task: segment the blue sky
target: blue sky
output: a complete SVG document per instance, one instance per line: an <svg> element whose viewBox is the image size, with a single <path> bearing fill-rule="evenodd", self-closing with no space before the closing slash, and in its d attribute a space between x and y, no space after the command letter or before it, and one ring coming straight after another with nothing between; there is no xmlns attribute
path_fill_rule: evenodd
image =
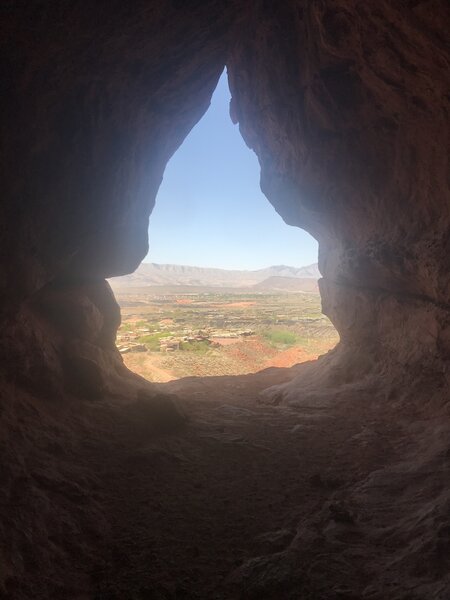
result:
<svg viewBox="0 0 450 600"><path fill-rule="evenodd" d="M257 269L280 264L298 267L317 262L317 242L303 230L286 225L259 188L260 169L256 154L245 145L237 125L233 125L229 116L230 93L225 71L214 93L210 107L202 119L193 129L167 165L163 181L157 196L155 208L150 218L149 233L150 250L144 262L168 263L207 267L238 269Z"/></svg>

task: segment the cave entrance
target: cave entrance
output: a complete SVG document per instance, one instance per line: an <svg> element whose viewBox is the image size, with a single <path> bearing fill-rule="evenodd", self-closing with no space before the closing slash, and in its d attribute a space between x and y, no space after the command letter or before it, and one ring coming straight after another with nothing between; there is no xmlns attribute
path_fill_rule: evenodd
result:
<svg viewBox="0 0 450 600"><path fill-rule="evenodd" d="M209 110L191 132L168 164L149 226L150 252L135 273L110 280L122 311L122 325L117 336L117 345L128 367L151 381L167 381L187 376L239 375L258 371L271 366L286 367L317 357L333 347L339 339L336 330L322 312L318 287L317 242L306 231L285 224L261 191L259 185L260 168L256 155L248 148L229 115L230 94L225 70L214 92Z"/></svg>

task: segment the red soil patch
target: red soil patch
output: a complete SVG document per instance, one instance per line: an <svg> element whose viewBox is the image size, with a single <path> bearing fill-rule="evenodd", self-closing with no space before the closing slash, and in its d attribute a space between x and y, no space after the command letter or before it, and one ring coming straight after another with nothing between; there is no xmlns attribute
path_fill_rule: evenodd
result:
<svg viewBox="0 0 450 600"><path fill-rule="evenodd" d="M269 358L274 356L278 351L258 338L246 341L242 341L238 344L230 345L227 349L227 354L235 360L244 365L249 369L249 372L259 370Z"/></svg>
<svg viewBox="0 0 450 600"><path fill-rule="evenodd" d="M286 350L282 352L270 359L267 363L266 367L273 367L290 368L296 364L310 360L313 360L317 358L317 355L313 354L309 354L303 349L299 347L294 347Z"/></svg>
<svg viewBox="0 0 450 600"><path fill-rule="evenodd" d="M176 300L177 305L178 304L184 304L182 305L192 304L194 301L190 299L178 298Z"/></svg>
<svg viewBox="0 0 450 600"><path fill-rule="evenodd" d="M309 360L313 360L317 358L318 354L310 354L300 347L294 347L281 351L271 346L258 338L244 341L239 340L227 340L224 345L230 346L227 349L227 354L242 364L246 365L250 370L257 371L263 368L276 367L285 368L289 368L295 365Z"/></svg>
<svg viewBox="0 0 450 600"><path fill-rule="evenodd" d="M222 337L224 338L217 337L213 337L212 340L214 344L217 344L221 346L227 346L242 342L241 338L232 338Z"/></svg>

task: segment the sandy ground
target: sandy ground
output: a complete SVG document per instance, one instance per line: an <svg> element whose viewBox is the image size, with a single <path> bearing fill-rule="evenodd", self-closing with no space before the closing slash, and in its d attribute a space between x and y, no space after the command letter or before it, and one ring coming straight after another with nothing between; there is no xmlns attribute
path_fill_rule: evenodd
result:
<svg viewBox="0 0 450 600"><path fill-rule="evenodd" d="M61 404L23 396L5 412L10 433L0 436L6 485L0 487L0 504L6 512L0 538L0 600L448 600L450 596L450 493L448 482L450 464L448 404L434 372L427 381L413 373L399 374L387 390L384 374L348 381L338 369L328 383L335 352L326 357L289 368L271 368L251 375L186 378L141 389L134 398L112 397L83 402L74 397ZM266 388L295 378L294 395L266 394ZM187 418L182 421L169 400L174 393Z"/></svg>
<svg viewBox="0 0 450 600"><path fill-rule="evenodd" d="M189 417L188 425L179 431L153 440L137 435L133 440L127 439L109 458L103 478L106 483L107 513L113 516L113 532L104 567L97 575L99 583L97 600L192 599L216 600L244 598L273 599L356 600L361 596L335 592L326 575L339 573L337 580L345 578L353 587L364 584L365 574L352 566L355 534L351 516L336 498L342 490L394 458L397 452L389 441L396 437L398 427L389 422L364 398L331 408L270 406L262 403L259 392L270 385L292 379L299 367L288 369L269 369L258 374L238 377L189 378L158 385L162 391L177 393ZM319 558L312 547L308 567L311 595L301 595L283 588L283 574L279 573L281 587L246 592L245 571L248 561L284 551L296 538L299 525L306 520L313 523L319 514L326 519L329 537L337 536L336 543L342 546L337 557ZM322 586L330 593L316 591Z"/></svg>

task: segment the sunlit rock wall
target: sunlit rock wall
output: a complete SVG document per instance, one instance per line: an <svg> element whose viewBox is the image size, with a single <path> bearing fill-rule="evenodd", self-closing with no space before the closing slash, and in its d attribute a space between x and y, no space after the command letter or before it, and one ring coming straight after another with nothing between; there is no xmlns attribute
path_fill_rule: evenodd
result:
<svg viewBox="0 0 450 600"><path fill-rule="evenodd" d="M148 251L148 221L167 161L209 106L210 98L225 63L232 13L230 3L211 1L190 4L168 1L157 2L117 3L107 7L97 3L61 2L51 8L34 1L2 11L3 71L5 75L2 98L4 183L0 214L0 318L8 323L1 331L14 328L16 339L26 302L28 339L32 328L31 310L39 304L41 322L54 308L67 300L66 319L73 307L89 304L85 283L92 289L98 285L97 296L104 294L104 278L133 271ZM98 319L90 316L80 330L59 328L64 319L49 325L48 336L65 337L67 342L83 339L98 362L117 364L117 358L97 340ZM26 344L7 363L11 376L28 362ZM97 314L110 328L109 337L113 340L120 320ZM0 354L10 355L14 339L7 337L3 346L0 338ZM56 369L57 356L48 368ZM59 288L59 300L55 300L55 288ZM36 387L42 385L37 374ZM92 332L83 331L92 325Z"/></svg>
<svg viewBox="0 0 450 600"><path fill-rule="evenodd" d="M367 3L347 0L329 3L316 0L309 2L255 3L242 20L229 63L232 100L231 117L239 122L243 137L261 158L261 188L287 223L304 227L320 240L319 265L324 278L321 284L324 311L331 317L345 345L371 353L375 360L398 360L402 364L446 359L449 355L450 260L450 208L448 154L449 61L445 32L450 16L447 2L388 2Z"/></svg>

